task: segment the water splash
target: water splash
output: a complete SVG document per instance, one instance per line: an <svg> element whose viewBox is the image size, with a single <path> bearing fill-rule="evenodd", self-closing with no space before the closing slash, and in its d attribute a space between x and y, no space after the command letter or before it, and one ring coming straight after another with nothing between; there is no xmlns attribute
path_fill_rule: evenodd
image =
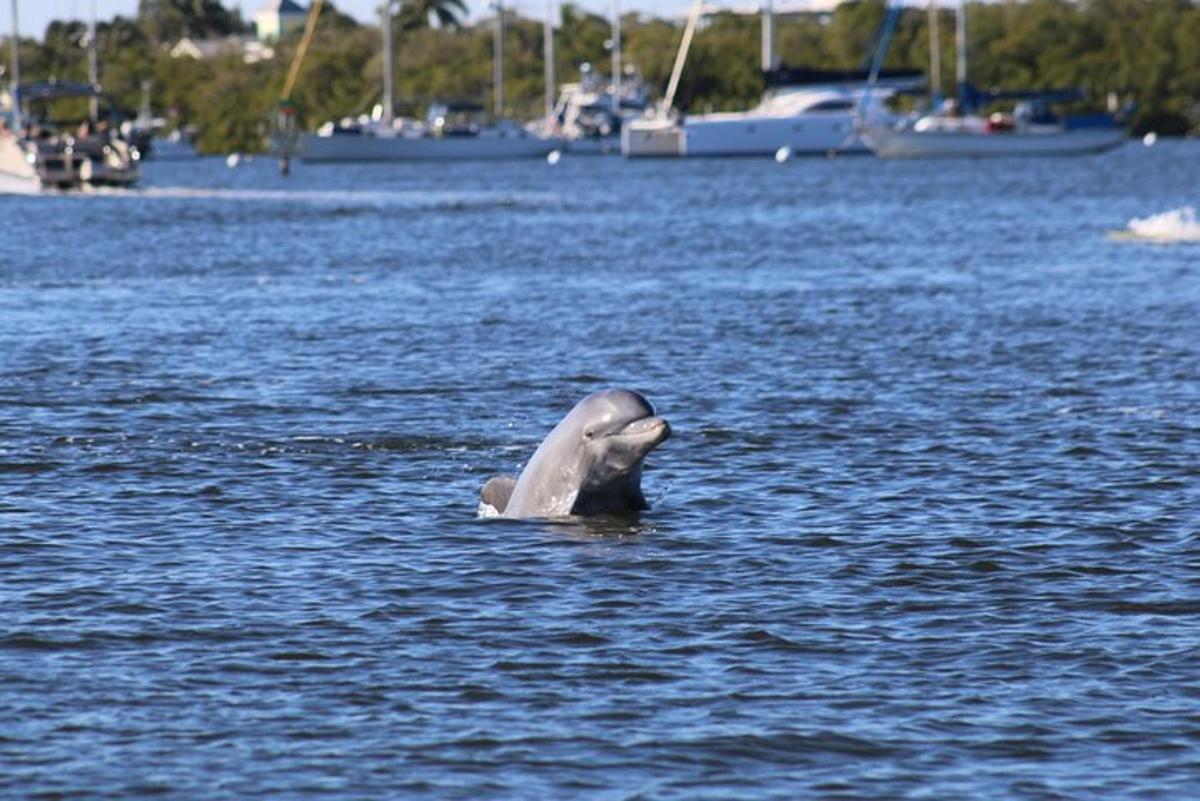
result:
<svg viewBox="0 0 1200 801"><path fill-rule="evenodd" d="M1129 221L1126 234L1141 239L1148 239L1165 242L1200 242L1200 222L1197 218L1195 207L1186 206L1143 218L1134 218Z"/></svg>

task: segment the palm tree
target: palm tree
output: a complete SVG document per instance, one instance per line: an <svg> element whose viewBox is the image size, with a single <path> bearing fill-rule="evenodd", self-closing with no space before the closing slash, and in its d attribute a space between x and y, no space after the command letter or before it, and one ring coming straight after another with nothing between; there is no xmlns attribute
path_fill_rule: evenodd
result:
<svg viewBox="0 0 1200 801"><path fill-rule="evenodd" d="M461 29L463 19L467 15L468 10L465 0L389 0L394 12L400 31L407 31L436 26Z"/></svg>

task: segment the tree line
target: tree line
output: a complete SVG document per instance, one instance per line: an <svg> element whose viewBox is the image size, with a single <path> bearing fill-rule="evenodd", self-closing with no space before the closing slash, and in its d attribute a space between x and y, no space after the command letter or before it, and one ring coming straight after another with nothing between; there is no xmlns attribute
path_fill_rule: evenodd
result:
<svg viewBox="0 0 1200 801"><path fill-rule="evenodd" d="M1200 129L1200 6L1193 0L1010 0L1000 3L969 3L970 79L979 87L1012 89L1081 88L1100 106L1111 92L1135 104L1134 130L1183 135ZM251 32L247 22L216 0L142 0L136 17L101 21L97 33L103 86L121 107L132 113L148 85L152 109L177 125L195 125L201 151L262 150L264 125L275 105L301 34L297 30L275 44L275 58L248 64L233 51L208 59L172 58L169 50L182 37L209 39ZM393 0L397 113L420 116L432 101L465 100L487 104L491 91L492 24L467 25L463 0ZM326 120L369 111L380 99L380 28L358 22L327 2L293 97L301 125L312 130ZM695 37L675 102L684 112L745 109L759 100L764 86L759 67L760 19L755 16L722 11L708 16ZM885 14L886 0L849 0L830 13L777 16L776 53L788 65L836 69L864 67ZM507 115L531 119L541 113L543 92L542 22L505 11L504 72ZM657 95L663 93L682 32L682 22L629 13L622 18L623 54ZM51 22L40 40L21 39L22 80L86 78L86 23L72 20ZM583 63L607 72L611 31L606 18L566 3L555 36L556 71L560 81L577 80ZM885 67L928 69L930 53L928 18L924 8L909 8L900 16ZM942 10L939 19L943 87L953 87L954 22L951 10ZM8 65L10 41L6 38L0 63Z"/></svg>

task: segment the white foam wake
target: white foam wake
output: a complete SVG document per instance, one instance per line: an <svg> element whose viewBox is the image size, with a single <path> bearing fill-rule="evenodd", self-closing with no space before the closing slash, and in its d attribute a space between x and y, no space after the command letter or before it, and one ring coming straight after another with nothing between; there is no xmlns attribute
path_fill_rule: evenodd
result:
<svg viewBox="0 0 1200 801"><path fill-rule="evenodd" d="M1197 218L1195 207L1186 206L1180 208L1142 218L1131 219L1128 224L1128 233L1140 238L1166 242L1200 242L1200 222Z"/></svg>

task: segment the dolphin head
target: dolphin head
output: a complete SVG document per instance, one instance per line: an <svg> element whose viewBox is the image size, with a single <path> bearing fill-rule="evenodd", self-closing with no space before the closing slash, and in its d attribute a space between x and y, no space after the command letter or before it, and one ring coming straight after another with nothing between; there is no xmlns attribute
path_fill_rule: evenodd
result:
<svg viewBox="0 0 1200 801"><path fill-rule="evenodd" d="M581 492L600 491L632 480L637 487L642 461L647 454L670 436L671 428L665 419L656 415L653 407L642 395L627 389L612 389L595 393L580 401L571 414L584 468Z"/></svg>
<svg viewBox="0 0 1200 801"><path fill-rule="evenodd" d="M610 389L591 394L576 404L539 446L512 487L503 516L519 518L621 513L649 508L640 488L642 460L652 450L670 436L671 430L666 420L656 415L650 403L638 393L625 389Z"/></svg>

